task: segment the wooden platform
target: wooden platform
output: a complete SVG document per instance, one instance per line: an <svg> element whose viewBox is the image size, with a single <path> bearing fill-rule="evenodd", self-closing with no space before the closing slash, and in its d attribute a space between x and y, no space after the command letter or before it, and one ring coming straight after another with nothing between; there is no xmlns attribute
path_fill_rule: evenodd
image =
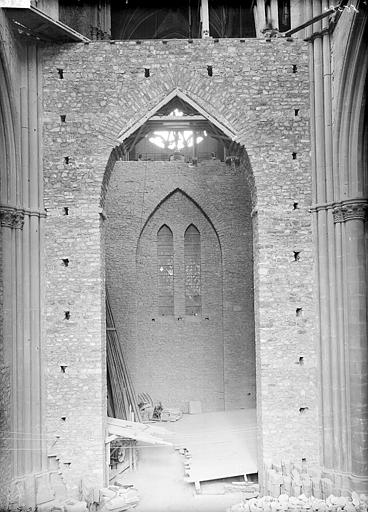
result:
<svg viewBox="0 0 368 512"><path fill-rule="evenodd" d="M189 464L186 481L195 483L197 491L200 487L200 482L253 474L258 472L257 461L256 418L256 409L243 409L239 410L186 415L178 422L170 424L169 429L175 433L173 440L176 445L185 448L189 451L191 458L186 459Z"/></svg>

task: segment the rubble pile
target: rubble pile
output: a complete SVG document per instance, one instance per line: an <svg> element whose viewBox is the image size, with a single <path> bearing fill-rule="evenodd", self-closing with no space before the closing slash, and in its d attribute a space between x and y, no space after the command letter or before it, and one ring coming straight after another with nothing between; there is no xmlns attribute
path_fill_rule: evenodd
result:
<svg viewBox="0 0 368 512"><path fill-rule="evenodd" d="M332 495L341 495L339 490L343 487L342 482L335 482L324 473L319 466L307 463L306 459L302 459L300 463L299 462L283 461L279 464L273 463L269 465L265 464L264 469L263 493L277 498L281 494L297 497L301 495L310 496L320 499L325 500Z"/></svg>
<svg viewBox="0 0 368 512"><path fill-rule="evenodd" d="M130 510L136 506L139 502L140 498L138 492L134 487L130 486L111 485L111 486L101 489L100 490L100 512L120 512Z"/></svg>
<svg viewBox="0 0 368 512"><path fill-rule="evenodd" d="M229 484L224 484L224 489L225 493L241 492L243 499L247 500L253 498L257 498L259 495L259 484L247 481L243 482L233 482Z"/></svg>
<svg viewBox="0 0 368 512"><path fill-rule="evenodd" d="M52 506L52 507L48 509L51 512L88 512L87 502L83 501L79 501L74 499L68 499L64 501L55 501Z"/></svg>
<svg viewBox="0 0 368 512"><path fill-rule="evenodd" d="M368 496L364 495L359 495L353 491L351 497L337 496L331 495L325 500L313 497L307 497L303 494L297 497L282 494L278 497L266 496L259 498L254 498L248 499L244 497L241 502L230 507L226 512L280 512L300 512L304 511L313 512L367 512L368 508Z"/></svg>

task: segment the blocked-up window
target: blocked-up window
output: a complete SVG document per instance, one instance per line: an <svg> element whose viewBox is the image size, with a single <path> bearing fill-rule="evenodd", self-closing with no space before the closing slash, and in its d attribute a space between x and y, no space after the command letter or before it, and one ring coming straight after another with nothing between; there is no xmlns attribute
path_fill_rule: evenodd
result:
<svg viewBox="0 0 368 512"><path fill-rule="evenodd" d="M184 241L185 277L185 301L186 315L196 315L201 313L201 247L200 234L198 230L194 225L190 225L185 232Z"/></svg>
<svg viewBox="0 0 368 512"><path fill-rule="evenodd" d="M157 237L157 250L158 272L158 303L159 314L163 316L174 315L174 257L173 234L171 230L167 225L163 225L158 232Z"/></svg>

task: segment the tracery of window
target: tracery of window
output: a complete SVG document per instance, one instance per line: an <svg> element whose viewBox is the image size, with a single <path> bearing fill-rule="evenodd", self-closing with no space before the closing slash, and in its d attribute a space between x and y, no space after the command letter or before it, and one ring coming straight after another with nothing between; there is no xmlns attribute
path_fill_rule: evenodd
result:
<svg viewBox="0 0 368 512"><path fill-rule="evenodd" d="M198 230L194 225L190 225L187 229L184 236L184 252L185 274L185 303L186 315L197 315L201 313L201 247L200 234Z"/></svg>
<svg viewBox="0 0 368 512"><path fill-rule="evenodd" d="M158 273L158 308L160 316L165 316L174 315L174 257L173 234L169 227L167 225L163 225L157 233L157 251Z"/></svg>
<svg viewBox="0 0 368 512"><path fill-rule="evenodd" d="M196 137L192 130L159 130L153 132L152 136L148 138L150 142L163 149L168 149L174 151L179 151L188 148L193 147L194 141L195 140L197 144L201 143L207 135L206 131L197 132ZM168 115L175 117L181 117L184 115L182 111L176 109Z"/></svg>

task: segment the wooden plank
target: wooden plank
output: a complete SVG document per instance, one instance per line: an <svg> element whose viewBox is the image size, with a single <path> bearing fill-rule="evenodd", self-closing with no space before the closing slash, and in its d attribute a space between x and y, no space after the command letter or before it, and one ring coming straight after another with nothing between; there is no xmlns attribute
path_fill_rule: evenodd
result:
<svg viewBox="0 0 368 512"><path fill-rule="evenodd" d="M59 21L52 18L42 11L32 6L28 8L7 8L7 12L10 18L40 37L40 38L45 40L66 41L89 42L88 38L77 32L70 27Z"/></svg>
<svg viewBox="0 0 368 512"><path fill-rule="evenodd" d="M107 345L106 347L108 372L111 390L111 398L113 405L112 409L119 418L130 419L130 406L134 414L134 418L141 423L141 416L134 389L128 369L126 365L122 348L115 326L107 290L106 291L106 337Z"/></svg>
<svg viewBox="0 0 368 512"><path fill-rule="evenodd" d="M179 122L180 124L181 120L184 123L188 121L206 121L207 123L207 119L202 115L198 114L199 115L186 115L180 116L166 115L160 116L162 115L156 115L152 116L149 120L149 122L161 122L166 121L176 123L174 122Z"/></svg>
<svg viewBox="0 0 368 512"><path fill-rule="evenodd" d="M180 440L182 446L188 449L191 458L184 461L187 476L186 481L191 483L202 482L224 478L230 478L257 473L256 433L257 431L255 410L222 411L192 415L184 415L180 423L169 426L175 433L175 444Z"/></svg>

